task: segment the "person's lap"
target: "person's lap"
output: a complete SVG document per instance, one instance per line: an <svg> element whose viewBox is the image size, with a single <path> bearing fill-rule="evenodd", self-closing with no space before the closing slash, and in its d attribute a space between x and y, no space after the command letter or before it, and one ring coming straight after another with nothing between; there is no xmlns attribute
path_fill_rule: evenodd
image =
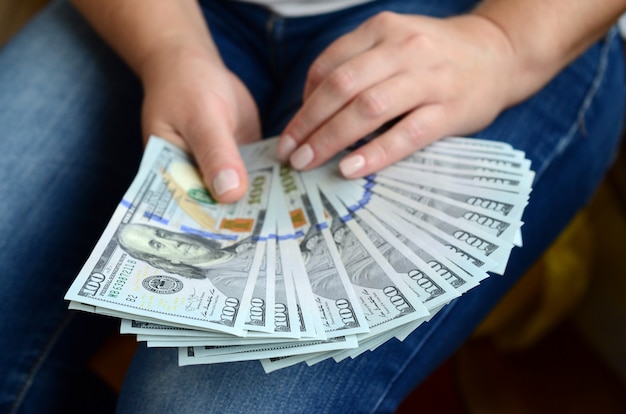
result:
<svg viewBox="0 0 626 414"><path fill-rule="evenodd" d="M62 373L70 376L88 356L89 346L76 354L52 345L58 340L67 348L74 337L77 351L82 341L92 338L95 346L111 326L93 315L82 315L81 333L68 318L63 294L80 268L136 170L141 151L139 123L140 84L87 27L66 3L49 9L0 54L0 123L4 135L0 143L0 190L5 197L0 202L0 273L5 287L1 300L3 329L14 334L0 338L0 368L7 373L0 382L2 407L9 407L22 389L26 412L33 401L44 406L52 394L49 378ZM374 352L337 364L330 360L312 367L301 365L266 375L258 362L225 364L178 368L175 350L140 349L130 371L120 401L120 411L208 410L241 412L300 411L330 412L393 411L402 398L465 340L482 318L558 234L575 212L587 201L607 167L620 131L623 106L623 81L618 49L613 51L607 69L617 76L603 77L601 47L593 49L532 100L503 114L495 123L477 136L507 141L526 152L538 174L525 215L524 247L514 249L506 276L494 276L446 308L434 319L401 343L392 340ZM210 22L216 10L204 8L228 65L245 80L262 110L267 135L277 133L300 103L300 93L308 64L336 34L353 28L357 21L336 19L320 39L309 36L305 30L317 30L311 20L285 21L274 27L272 49L251 53L249 49L258 47L258 42L247 43L241 50L240 39L259 39L247 33L232 36L225 32L232 24L217 25ZM264 18L269 16L251 6L242 6ZM374 11L362 6L364 16ZM595 93L594 79L601 80Z"/></svg>
<svg viewBox="0 0 626 414"><path fill-rule="evenodd" d="M184 407L190 411L254 412L348 412L393 411L406 395L467 338L479 322L558 234L575 212L587 201L605 170L615 146L621 125L623 102L621 63L611 68L619 75L607 80L602 71L603 48L599 47L581 59L570 69L532 100L503 114L495 123L476 136L510 142L517 148L526 151L537 173L537 182L525 215L524 236L525 246L513 253L506 276L491 278L443 310L434 320L420 328L403 343L392 341L375 351L338 364L330 360L310 367L303 364L266 375L258 362L248 362L177 368L175 351L140 348L121 397L121 412L136 410L140 405L148 411L158 406L171 408ZM300 52L294 64L281 67L280 63L289 62L289 54L283 49L282 59L274 62L276 72L283 70L279 90L284 92L264 120L272 120L266 127L270 134L277 133L298 106L306 69L312 60L336 34L318 39L304 35L310 22L298 22L295 39L289 37L290 25L297 22L281 21L268 50L287 45ZM326 27L325 33L343 33L357 23L350 20L346 26ZM146 403L147 396L158 392L162 394L157 403ZM620 52L613 40L612 61L614 65ZM162 367L156 378L149 367ZM603 79L597 94L593 81ZM364 15L374 13L364 7ZM606 108L606 102L612 102L613 108ZM583 115L585 127L580 126Z"/></svg>
<svg viewBox="0 0 626 414"><path fill-rule="evenodd" d="M81 379L81 369L93 350L118 325L102 318L69 312L62 297L85 260L136 170L141 152L139 104L141 97L140 85L103 45L73 9L65 3L48 8L0 52L0 195L0 276L3 287L0 299L1 328L0 349L0 411L8 412L12 406L28 412L53 412L57 409L70 408L77 399L75 393L84 391L72 379Z"/></svg>

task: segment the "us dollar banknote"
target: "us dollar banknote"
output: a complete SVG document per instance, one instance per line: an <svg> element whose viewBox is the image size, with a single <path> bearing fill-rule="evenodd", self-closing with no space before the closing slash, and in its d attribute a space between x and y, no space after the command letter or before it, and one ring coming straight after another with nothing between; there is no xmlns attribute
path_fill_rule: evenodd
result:
<svg viewBox="0 0 626 414"><path fill-rule="evenodd" d="M159 139L152 139L147 147L140 170L106 228L90 257L67 293L66 299L111 310L135 314L139 320L144 317L191 327L219 331L237 335L243 334L246 317L242 312L245 304L250 302L265 248L260 236L267 208L273 166L249 171L251 184L248 194L239 202L224 206L216 203L202 184L194 164L184 152Z"/></svg>
<svg viewBox="0 0 626 414"><path fill-rule="evenodd" d="M98 313L122 319L121 333L135 335L151 347L178 347L180 365L219 363L258 359L267 372L304 362L311 365L330 358L338 362L375 349L394 337L401 341L433 317L453 299L474 288L493 273L504 273L511 249L522 244L523 211L529 201L534 175L524 153L505 143L459 137L445 138L366 178L347 180L340 176L337 163L345 153L309 172L296 171L275 160L276 138L239 147L249 176L249 190L241 200L230 204L217 204L204 185L196 164L184 151L157 137L150 138L136 177L121 201L89 258L66 294L71 309Z"/></svg>

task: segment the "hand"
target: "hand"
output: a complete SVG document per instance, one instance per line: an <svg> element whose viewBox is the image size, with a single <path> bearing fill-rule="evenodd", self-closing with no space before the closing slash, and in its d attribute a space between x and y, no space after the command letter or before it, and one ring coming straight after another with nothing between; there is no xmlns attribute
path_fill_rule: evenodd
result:
<svg viewBox="0 0 626 414"><path fill-rule="evenodd" d="M485 18L473 14L447 19L439 19L413 15L402 15L386 12L370 18L354 31L338 39L325 50L311 66L305 87L303 106L287 126L279 139L277 157L283 161L289 161L295 169L310 169L318 166L360 139L392 120L399 119L390 129L344 158L340 164L341 173L348 178L360 177L381 169L405 157L422 147L444 136L472 133L486 126L507 106L520 97L508 89L515 81L516 62L514 53L505 33Z"/></svg>
<svg viewBox="0 0 626 414"><path fill-rule="evenodd" d="M216 200L225 203L234 202L244 195L248 186L247 172L236 145L248 143L261 138L259 116L254 100L242 82L212 55L201 52L191 54L186 51L179 53L170 51L152 59L142 77L145 93L142 116L142 121L145 141L152 134L159 136L191 153L198 164L204 181Z"/></svg>

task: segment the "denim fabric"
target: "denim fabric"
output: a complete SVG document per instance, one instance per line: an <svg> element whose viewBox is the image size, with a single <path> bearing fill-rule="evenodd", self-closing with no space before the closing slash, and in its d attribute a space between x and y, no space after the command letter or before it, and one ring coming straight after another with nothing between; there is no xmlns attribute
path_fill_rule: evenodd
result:
<svg viewBox="0 0 626 414"><path fill-rule="evenodd" d="M118 325L104 318L68 311L63 296L85 260L134 175L141 155L140 116L141 89L139 83L102 43L75 11L65 3L57 3L39 16L0 52L0 271L1 289L0 300L0 413L12 412L10 407L21 407L23 413L70 412L84 390L78 380L85 378L83 367L93 351Z"/></svg>
<svg viewBox="0 0 626 414"><path fill-rule="evenodd" d="M0 412L38 413L105 410L114 400L99 390L84 394L85 362L106 336L116 329L116 320L67 311L62 297L87 257L136 170L141 155L140 126L141 85L120 60L99 40L67 2L62 1L52 4L0 52L0 276L3 286L0 298ZM405 396L463 343L486 314L551 243L577 211L587 203L611 162L620 136L624 107L624 77L621 44L614 30L604 40L595 45L531 99L505 112L478 137L506 141L526 152L537 175L524 219L524 247L514 249L505 277L493 276L454 302L401 343L395 340L354 360L338 363L327 361L312 367L301 365L265 375L258 361L178 368L176 350L140 348L128 374L119 403L120 413L180 412L393 412ZM462 13L473 6L473 1L430 1L380 0L336 13L312 17L284 19L250 4L206 0L201 2L208 24L227 65L245 82L260 107L265 136L277 134L298 107L308 65L331 41L383 9L440 16Z"/></svg>

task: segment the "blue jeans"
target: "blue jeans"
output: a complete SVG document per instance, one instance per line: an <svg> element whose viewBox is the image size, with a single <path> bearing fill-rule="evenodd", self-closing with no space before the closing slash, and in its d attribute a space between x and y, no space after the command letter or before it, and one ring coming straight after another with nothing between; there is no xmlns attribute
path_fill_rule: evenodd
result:
<svg viewBox="0 0 626 414"><path fill-rule="evenodd" d="M0 412L105 412L115 404L115 395L106 393L85 367L90 356L117 327L117 320L68 310L63 295L78 272L135 172L141 156L140 129L141 84L98 38L65 0L50 5L0 52L0 278L3 288L0 294ZM338 364L330 360L309 368L303 364L265 375L258 361L178 368L176 350L140 348L130 368L118 404L119 412L375 412L393 412L406 396L465 341L477 325L551 243L578 210L587 203L613 159L620 135L624 109L624 73L621 44L614 29L532 98L504 113L477 137L506 141L525 152L537 174L523 226L524 248L515 248L504 277L493 276L454 302L401 343L394 339L377 350ZM310 62L333 40L380 10L445 16L466 11L474 5L473 0L433 1L382 0L323 16L289 19L278 18L253 5L206 0L200 2L225 62L249 87L261 110L265 136L277 134L299 106L302 87Z"/></svg>

